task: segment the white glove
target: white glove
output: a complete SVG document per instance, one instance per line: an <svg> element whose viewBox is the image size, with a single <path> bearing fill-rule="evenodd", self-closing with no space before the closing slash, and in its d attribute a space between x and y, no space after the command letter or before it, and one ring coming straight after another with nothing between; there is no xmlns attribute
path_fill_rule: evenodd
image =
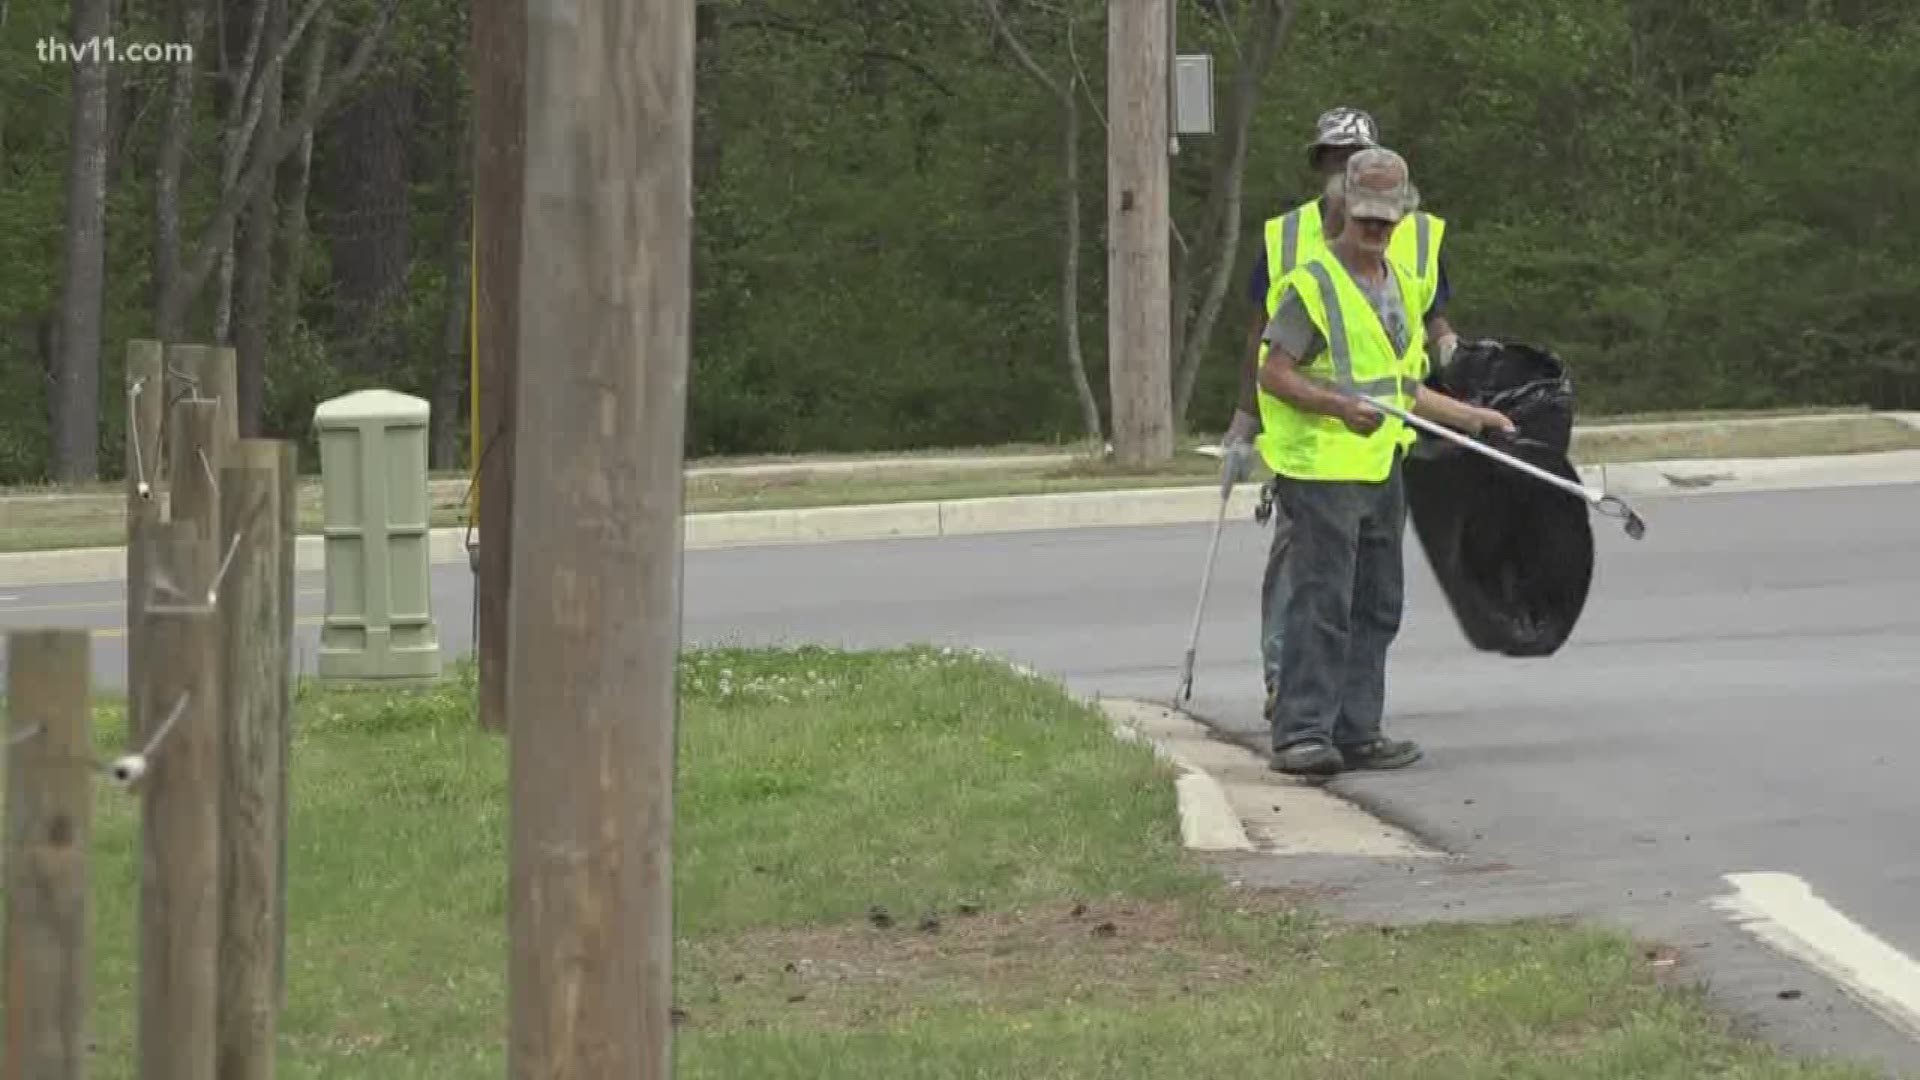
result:
<svg viewBox="0 0 1920 1080"><path fill-rule="evenodd" d="M1437 367L1443 370L1448 366L1459 344L1458 334L1450 333L1442 337L1436 342L1437 348Z"/></svg>
<svg viewBox="0 0 1920 1080"><path fill-rule="evenodd" d="M1240 410L1236 410L1233 420L1222 442L1222 491L1230 491L1233 485L1248 480L1252 473L1253 448L1251 439L1258 422L1255 418Z"/></svg>

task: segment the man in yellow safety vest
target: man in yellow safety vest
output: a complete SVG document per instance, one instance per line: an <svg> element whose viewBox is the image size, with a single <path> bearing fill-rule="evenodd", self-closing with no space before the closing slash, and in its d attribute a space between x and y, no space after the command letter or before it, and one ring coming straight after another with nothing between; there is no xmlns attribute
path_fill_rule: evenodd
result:
<svg viewBox="0 0 1920 1080"><path fill-rule="evenodd" d="M1382 735L1386 655L1400 625L1403 602L1402 554L1406 509L1401 467L1410 426L1365 398L1473 433L1514 428L1501 413L1456 401L1425 386L1427 322L1408 315L1429 310L1436 285L1389 251L1397 229L1419 203L1405 161L1392 150L1370 146L1355 153L1329 190L1342 198L1340 229L1277 281L1275 310L1262 337L1266 349L1257 374L1256 402L1262 429L1254 445L1276 477L1276 497L1291 535L1276 619L1282 629L1278 679L1269 713L1276 770L1326 776L1347 769L1400 768L1420 759L1418 745Z"/></svg>
<svg viewBox="0 0 1920 1080"><path fill-rule="evenodd" d="M1281 280L1304 259L1326 248L1326 237L1338 234L1342 223L1339 200L1323 195L1265 221L1262 246L1256 254L1249 288L1255 307L1248 347L1250 361L1243 367L1237 408L1222 443L1223 469L1227 483L1241 482L1251 475L1254 436L1261 430L1256 404L1255 371L1266 350L1259 338L1276 311ZM1451 292L1441 251L1447 223L1442 219L1421 210L1395 229L1388 255L1410 266L1431 286L1432 297L1424 316L1427 340L1434 343L1435 359L1444 367L1459 341L1444 312ZM1324 112L1317 120L1315 138L1307 147L1308 163L1324 182L1342 177L1347 160L1362 149L1378 146L1379 128L1370 113L1343 105ZM1275 592L1289 545L1289 529L1283 513L1274 513L1274 531L1262 584L1262 621L1260 643L1269 710L1275 688L1283 629L1265 616L1279 606ZM1409 429L1403 437L1409 447L1416 437Z"/></svg>

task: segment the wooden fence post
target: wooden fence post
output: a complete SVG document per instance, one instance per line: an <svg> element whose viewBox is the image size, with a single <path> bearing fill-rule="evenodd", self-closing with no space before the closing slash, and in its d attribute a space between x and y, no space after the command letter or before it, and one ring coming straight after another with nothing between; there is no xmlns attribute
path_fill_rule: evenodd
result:
<svg viewBox="0 0 1920 1080"><path fill-rule="evenodd" d="M285 1009L289 809L290 805L290 763L296 678L293 644L297 602L296 566L300 487L297 443L284 440L278 463L278 514L274 535L278 564L278 639L285 646L276 689L278 762L277 769L277 848L274 975L277 1009Z"/></svg>
<svg viewBox="0 0 1920 1080"><path fill-rule="evenodd" d="M5 1018L5 1079L10 1080L78 1080L86 1074L90 985L89 851L91 838L90 636L84 629L10 632L7 643L7 676L10 723L0 739L6 767L6 812L4 837L5 973L0 1009Z"/></svg>
<svg viewBox="0 0 1920 1080"><path fill-rule="evenodd" d="M126 361L128 390L127 432L125 437L127 502L126 641L127 687L140 686L146 636L142 629L149 545L143 538L145 529L161 520L162 433L167 384L162 345L158 341L136 340L128 342ZM137 740L145 731L136 696L130 695L127 704L128 730Z"/></svg>
<svg viewBox="0 0 1920 1080"><path fill-rule="evenodd" d="M222 878L218 1077L222 1080L271 1080L277 1024L279 937L285 930L278 922L282 785L284 699L291 644L282 634L282 609L291 599L282 593L281 503L293 493L283 487L291 458L291 443L253 439L234 442L232 456L220 474L221 535L238 541L219 594L226 646L223 770L221 809Z"/></svg>
<svg viewBox="0 0 1920 1080"><path fill-rule="evenodd" d="M193 397L176 404L169 422L173 520L156 527L146 619L151 633L144 685L137 689L153 732L146 741L144 778L138 1071L141 1080L210 1080L216 1059L220 877L219 792L221 788L221 627L215 601L228 544L220 529L218 478L226 446L216 402Z"/></svg>
<svg viewBox="0 0 1920 1080"><path fill-rule="evenodd" d="M228 443L238 440L237 368L235 351L231 347L196 344L180 344L167 347L171 365L183 380L191 383L200 398L217 402L221 415L219 430L221 440Z"/></svg>

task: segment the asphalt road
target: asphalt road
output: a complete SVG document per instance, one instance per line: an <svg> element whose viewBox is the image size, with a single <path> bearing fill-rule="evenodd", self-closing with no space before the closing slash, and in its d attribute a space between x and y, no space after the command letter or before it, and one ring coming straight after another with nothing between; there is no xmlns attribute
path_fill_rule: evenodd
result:
<svg viewBox="0 0 1920 1080"><path fill-rule="evenodd" d="M1408 619L1390 666L1390 729L1422 741L1429 757L1407 772L1337 780L1333 786L1450 849L1528 876L1512 890L1454 894L1463 910L1590 913L1722 948L1695 961L1728 978L1787 1040L1920 1068L1920 1048L1822 991L1771 999L1773 989L1822 985L1795 967L1744 952L1706 901L1729 891L1726 873L1787 871L1903 956L1920 956L1920 787L1910 771L1920 760L1920 487L1874 488L1637 499L1649 535L1634 544L1608 519L1595 519L1599 556L1593 595L1574 641L1550 660L1513 660L1472 654L1456 629L1410 536ZM1080 692L1166 698L1178 678L1210 525L693 552L685 560L685 637L692 642L817 642L861 646L923 641L987 648L1061 676ZM1232 522L1223 541L1199 652L1194 710L1222 730L1261 745L1255 599L1265 538L1252 522ZM118 586L0 587L0 626L79 625L97 627L96 673L103 686L117 684L124 662ZM469 576L463 566L440 569L434 594L447 653L464 653L470 638ZM320 582L303 581L302 660L310 669Z"/></svg>

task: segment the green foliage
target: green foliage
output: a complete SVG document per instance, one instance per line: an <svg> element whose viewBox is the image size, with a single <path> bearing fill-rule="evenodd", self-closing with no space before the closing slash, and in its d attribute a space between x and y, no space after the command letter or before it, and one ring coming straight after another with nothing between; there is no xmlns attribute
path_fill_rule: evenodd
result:
<svg viewBox="0 0 1920 1080"><path fill-rule="evenodd" d="M1897 0L1592 0L1390 0L1370 5L1303 5L1262 90L1251 133L1237 261L1188 420L1199 431L1217 430L1230 408L1253 308L1244 286L1265 219L1314 192L1301 151L1316 113L1338 101L1369 107L1411 162L1429 208L1448 219L1454 323L1469 336L1511 336L1552 348L1572 364L1586 413L1859 402L1894 408L1920 403L1920 311L1910 304L1920 273L1897 245L1920 224L1920 118L1907 106L1920 86L1920 17ZM1072 439L1081 425L1062 359L1058 270L1063 226L1058 104L995 36L977 0L716 0L702 5L696 177L695 340L687 450L693 454L881 449ZM46 472L45 340L60 278L68 68L31 62L35 37L64 32L64 2L14 0L0 83L0 482L38 479ZM407 295L385 318L402 350L377 376L387 386L430 397L443 346L454 197L449 181L470 99L465 4L405 3L380 69L414 86ZM1001 1L1034 60L1056 78L1081 70L1081 331L1089 378L1105 408L1105 28L1102 4ZM151 325L152 162L164 109L164 68L128 70L130 123L113 182L101 443L108 464L119 457L122 343ZM376 329L336 315L324 230L314 229L298 319L276 327L268 386L269 430L304 438L316 401L359 385L340 362ZM1224 119L1248 31L1190 0L1180 5L1181 49L1216 58L1216 116ZM1186 138L1172 168L1175 219L1196 230L1218 136ZM219 126L204 98L188 175L189 240L209 212ZM316 188L308 216L316 226L336 210Z"/></svg>

